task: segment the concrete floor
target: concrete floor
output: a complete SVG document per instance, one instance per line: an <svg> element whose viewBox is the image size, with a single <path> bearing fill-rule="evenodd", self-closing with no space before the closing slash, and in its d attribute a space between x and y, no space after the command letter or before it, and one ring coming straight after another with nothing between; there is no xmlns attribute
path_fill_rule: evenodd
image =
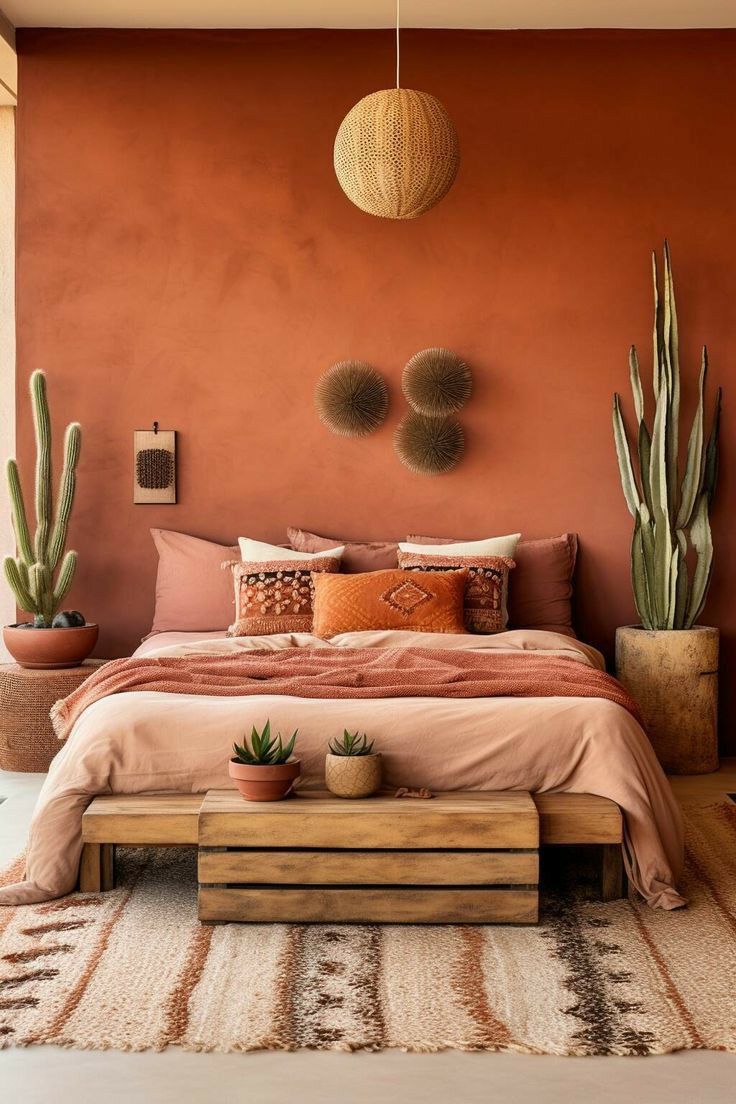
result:
<svg viewBox="0 0 736 1104"><path fill-rule="evenodd" d="M611 1104L634 1100L641 1104L723 1104L736 1100L736 1055L711 1052L688 1052L660 1057L634 1058L564 1058L452 1052L424 1056L387 1050L376 1054L348 1054L319 1052L235 1054L192 1054L173 1049L161 1054L76 1051L50 1047L0 1050L0 1100L5 1104L100 1104L207 1104L215 1100L256 1104L284 1104L298 1098L301 1104L343 1102L357 1104L401 1098L402 1104L485 1104L499 1100L506 1104ZM0 845L0 866L20 851L42 776L0 773Z"/></svg>

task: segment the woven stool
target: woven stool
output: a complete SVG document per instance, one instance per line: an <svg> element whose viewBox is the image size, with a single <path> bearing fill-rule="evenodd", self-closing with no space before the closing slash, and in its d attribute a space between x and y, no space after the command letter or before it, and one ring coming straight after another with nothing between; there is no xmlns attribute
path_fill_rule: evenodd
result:
<svg viewBox="0 0 736 1104"><path fill-rule="evenodd" d="M62 745L54 734L49 714L54 703L72 692L95 670L105 661L99 660L87 660L79 667L54 670L41 670L25 669L15 664L0 665L0 769L17 772L45 772Z"/></svg>

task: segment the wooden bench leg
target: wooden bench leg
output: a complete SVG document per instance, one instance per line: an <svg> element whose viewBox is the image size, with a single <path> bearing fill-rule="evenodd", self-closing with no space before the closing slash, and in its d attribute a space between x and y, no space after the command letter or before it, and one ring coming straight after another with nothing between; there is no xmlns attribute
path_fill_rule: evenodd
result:
<svg viewBox="0 0 736 1104"><path fill-rule="evenodd" d="M83 844L79 874L79 891L85 893L96 893L112 889L114 885L114 844L87 843Z"/></svg>
<svg viewBox="0 0 736 1104"><path fill-rule="evenodd" d="M626 895L627 883L624 870L622 849L620 844L603 844L602 849L601 884L601 900L608 901L618 899Z"/></svg>

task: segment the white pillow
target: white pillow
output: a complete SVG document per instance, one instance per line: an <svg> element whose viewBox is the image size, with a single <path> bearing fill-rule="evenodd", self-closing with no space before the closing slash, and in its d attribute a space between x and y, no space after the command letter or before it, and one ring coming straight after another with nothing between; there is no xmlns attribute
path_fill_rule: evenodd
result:
<svg viewBox="0 0 736 1104"><path fill-rule="evenodd" d="M340 558L344 551L345 546L339 546L316 553L301 552L242 537L238 540L242 562L297 561L301 561L329 557Z"/></svg>
<svg viewBox="0 0 736 1104"><path fill-rule="evenodd" d="M521 533L514 534L475 541L436 545L432 545L408 543L399 543L399 551L415 554L430 554L430 549L443 550L439 554L465 556L479 555L484 556L502 556L513 559Z"/></svg>

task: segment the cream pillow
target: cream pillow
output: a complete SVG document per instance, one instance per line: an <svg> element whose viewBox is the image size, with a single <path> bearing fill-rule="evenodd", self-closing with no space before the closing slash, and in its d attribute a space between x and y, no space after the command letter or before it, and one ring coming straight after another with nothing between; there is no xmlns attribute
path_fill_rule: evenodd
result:
<svg viewBox="0 0 736 1104"><path fill-rule="evenodd" d="M442 544L442 556L497 556L513 559L521 534L517 533L509 535L474 541ZM419 554L428 554L428 544L399 543L399 550L406 553Z"/></svg>
<svg viewBox="0 0 736 1104"><path fill-rule="evenodd" d="M238 541L242 562L304 561L312 559L331 558L340 558L344 551L344 546L338 546L315 553L305 553L255 540L241 537Z"/></svg>

